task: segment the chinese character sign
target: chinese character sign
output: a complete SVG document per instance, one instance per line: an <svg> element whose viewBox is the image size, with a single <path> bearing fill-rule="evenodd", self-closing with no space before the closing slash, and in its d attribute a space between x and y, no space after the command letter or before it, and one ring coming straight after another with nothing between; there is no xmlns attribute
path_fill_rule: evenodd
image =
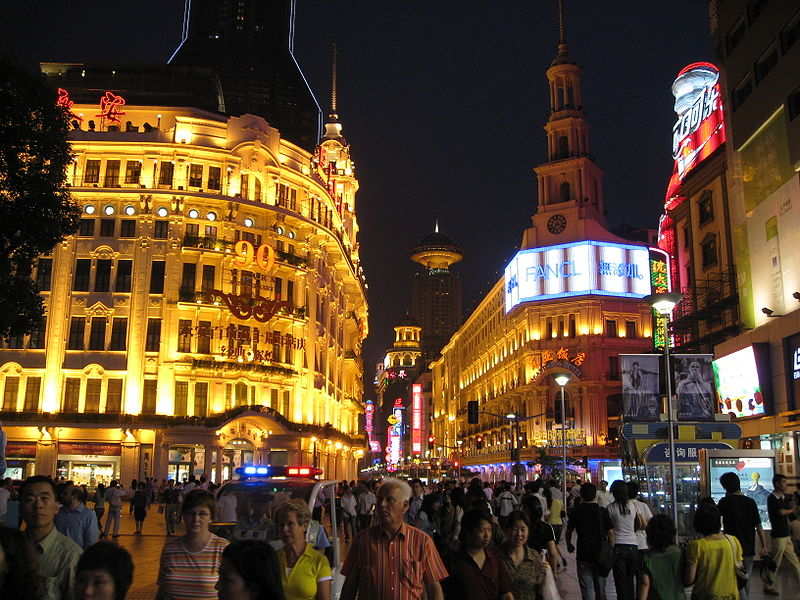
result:
<svg viewBox="0 0 800 600"><path fill-rule="evenodd" d="M126 114L119 109L127 103L122 96L117 95L107 90L104 95L100 99L100 113L95 116L103 119L107 119L112 123L119 123L120 121L119 117Z"/></svg>
<svg viewBox="0 0 800 600"><path fill-rule="evenodd" d="M623 355L620 358L622 374L623 417L627 420L656 420L660 412L659 407L660 370L658 355Z"/></svg>

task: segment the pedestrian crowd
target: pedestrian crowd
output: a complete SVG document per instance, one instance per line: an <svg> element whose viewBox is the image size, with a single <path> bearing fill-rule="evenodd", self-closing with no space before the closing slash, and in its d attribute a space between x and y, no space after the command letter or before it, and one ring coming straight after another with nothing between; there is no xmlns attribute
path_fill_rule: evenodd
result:
<svg viewBox="0 0 800 600"><path fill-rule="evenodd" d="M156 599L331 600L334 596L331 537L342 537L348 549L341 568L341 600L561 600L567 562L561 548L575 555L575 573L583 600L605 600L609 577L619 600L687 600L687 587L693 600L748 600L755 563L760 563L765 594L779 595L777 572L785 563L798 583L781 597L794 599L800 586L800 517L797 499L784 475L775 475L764 516L754 500L741 491L739 476L731 471L719 478L726 495L718 501L702 498L692 514L693 534L680 542L671 516L654 513L635 481L575 483L563 488L558 480L542 479L515 486L508 482L446 481L426 486L419 478L343 482L318 494L313 505L300 498L252 499L223 493L203 478L180 482L145 479L123 488L116 480L89 493L85 487L43 476L31 476L16 489L9 480L0 482L0 523L10 498L19 499L22 528L0 527L0 598L19 600L124 600L134 578L134 563L128 551L118 545L120 515L127 501L138 536L153 506L163 517L167 540L161 552ZM212 532L212 522L234 525L233 542ZM762 517L770 520L769 536L762 527Z"/></svg>

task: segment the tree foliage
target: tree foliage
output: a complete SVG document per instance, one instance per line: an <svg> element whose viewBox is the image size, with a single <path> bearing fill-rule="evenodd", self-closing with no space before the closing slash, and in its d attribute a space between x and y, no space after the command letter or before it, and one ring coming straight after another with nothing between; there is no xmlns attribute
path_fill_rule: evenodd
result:
<svg viewBox="0 0 800 600"><path fill-rule="evenodd" d="M50 252L56 244L76 230L80 212L71 199L66 182L66 170L73 160L67 138L69 112L55 104L56 94L43 80L0 58L0 336L13 336L31 332L41 323L43 312L42 301L31 275L37 256Z"/></svg>

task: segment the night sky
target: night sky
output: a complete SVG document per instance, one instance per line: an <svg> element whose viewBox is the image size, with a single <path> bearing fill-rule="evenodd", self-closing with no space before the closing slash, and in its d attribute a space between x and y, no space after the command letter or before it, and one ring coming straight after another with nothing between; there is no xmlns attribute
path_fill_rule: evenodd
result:
<svg viewBox="0 0 800 600"><path fill-rule="evenodd" d="M365 367L370 373L393 337L392 326L410 306L410 280L415 265L408 259L409 250L440 221L440 230L462 246L466 258L458 265L464 284L464 308L468 311L494 283L517 246L536 204L536 182L531 168L545 159L544 125L548 112L545 71L556 52L558 34L556 0L451 1L299 0L294 49L321 102L328 103L330 41L336 40L339 50L339 114L356 163L360 186L357 209L361 231L361 255L369 281L370 335L365 346ZM584 68L583 95L594 157L605 173L605 195L609 221L655 228L671 166L672 95L669 88L676 73L689 62L712 59L707 2L700 0L674 0L666 2L567 0L567 36L571 56ZM184 0L139 0L133 4L78 0L39 0L4 3L1 43L30 65L43 60L163 63L178 43Z"/></svg>

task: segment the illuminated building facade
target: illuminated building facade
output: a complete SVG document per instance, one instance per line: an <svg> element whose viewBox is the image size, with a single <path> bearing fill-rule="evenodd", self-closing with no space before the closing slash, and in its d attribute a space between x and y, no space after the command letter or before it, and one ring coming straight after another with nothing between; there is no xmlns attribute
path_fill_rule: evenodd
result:
<svg viewBox="0 0 800 600"><path fill-rule="evenodd" d="M675 103L676 120L673 133L674 172L669 182L665 202L665 212L659 227L659 244L671 257L671 287L682 294L682 300L676 307L671 322L675 351L712 353L714 345L739 333L741 326L731 230L726 151L725 103L717 67L710 63L693 63L679 72L672 86Z"/></svg>
<svg viewBox="0 0 800 600"><path fill-rule="evenodd" d="M651 344L651 311L642 298L651 292L648 246L614 236L605 226L601 170L592 159L580 85L581 69L570 58L562 32L557 56L547 70L551 107L550 117L545 126L547 137L547 161L535 168L538 180L538 209L532 217L532 226L524 231L521 248L499 280L442 349L440 358L432 363L433 384L432 399L434 453L444 461L480 471L482 478L511 481L511 449L516 447L531 479L542 451L560 456L562 427L566 428L568 454L577 458L617 459L621 393L619 354L647 351ZM573 377L566 389L566 415L560 415L560 392L551 375L568 370ZM479 425L468 425L467 401L478 400L481 412ZM508 412L521 417L518 439L514 441Z"/></svg>
<svg viewBox="0 0 800 600"><path fill-rule="evenodd" d="M431 359L435 357L461 323L462 315L462 288L459 274L450 267L463 258L461 251L449 238L439 232L438 221L435 230L424 238L412 251L411 260L422 266L414 275L412 286L411 313L418 321L422 328L422 347L426 358Z"/></svg>
<svg viewBox="0 0 800 600"><path fill-rule="evenodd" d="M778 469L796 483L800 470L800 319L800 223L800 92L796 75L800 66L800 11L793 3L739 2L712 2L710 13L712 30L730 106L728 117L730 133L726 151L733 256L736 270L743 333L715 346L715 356L736 365L738 374L755 365L759 374L720 395L725 407L741 400L746 406L757 390L766 397L757 414L739 419L744 447L775 450ZM757 365L741 362L741 358L755 354ZM768 349L759 359L759 347Z"/></svg>
<svg viewBox="0 0 800 600"><path fill-rule="evenodd" d="M0 353L1 418L8 436L9 475L16 478L36 473L64 476L87 484L147 476L179 478L202 473L216 482L231 478L234 468L244 463L317 464L328 478L354 478L364 442L357 425L363 409L361 344L367 333L367 303L357 244L356 195L359 183L335 112L329 117L324 138L312 154L285 138L263 118L250 114L228 116L189 105L155 106L127 103L121 92L106 92L93 103L69 103L69 88L63 88L58 99L72 111L77 128L69 133L75 160L67 176L73 199L83 210L79 230L39 260L35 275L45 303L46 321L40 332L4 343ZM65 70L82 67L50 64L42 67L57 87Z"/></svg>
<svg viewBox="0 0 800 600"><path fill-rule="evenodd" d="M416 380L424 366L421 341L422 337L422 329L412 317L407 316L394 328L395 338L393 345L387 350L383 361L377 369L375 383L377 397L375 435L377 441L376 450L384 455L376 456L392 470L396 469L401 461L406 457L420 454L424 449L422 443L426 426L424 420L425 411L421 385Z"/></svg>

